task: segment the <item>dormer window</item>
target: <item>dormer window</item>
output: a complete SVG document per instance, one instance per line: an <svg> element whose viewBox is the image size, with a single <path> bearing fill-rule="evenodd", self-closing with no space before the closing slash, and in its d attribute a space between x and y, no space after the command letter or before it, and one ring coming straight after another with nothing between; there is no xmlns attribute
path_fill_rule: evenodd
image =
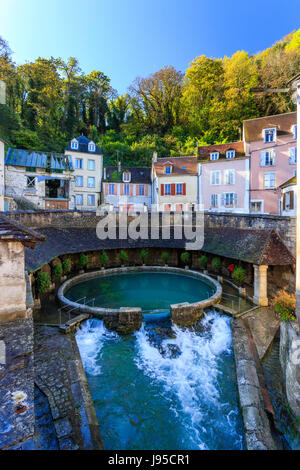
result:
<svg viewBox="0 0 300 470"><path fill-rule="evenodd" d="M292 125L292 130L294 140L295 139L297 139L297 124L293 124L295 125Z"/></svg>
<svg viewBox="0 0 300 470"><path fill-rule="evenodd" d="M165 169L165 174L171 174L172 172L172 167L170 166L166 166Z"/></svg>
<svg viewBox="0 0 300 470"><path fill-rule="evenodd" d="M264 143L271 143L276 142L276 128L271 128L269 129L264 129L263 132Z"/></svg>
<svg viewBox="0 0 300 470"><path fill-rule="evenodd" d="M71 141L71 149L73 150L77 150L78 148L78 143L76 139L75 139Z"/></svg>
<svg viewBox="0 0 300 470"><path fill-rule="evenodd" d="M131 178L131 173L129 172L123 172L123 182L130 182Z"/></svg>
<svg viewBox="0 0 300 470"><path fill-rule="evenodd" d="M211 153L210 154L210 160L213 160L214 161L219 159L219 152L213 152Z"/></svg>
<svg viewBox="0 0 300 470"><path fill-rule="evenodd" d="M89 153L90 152L95 152L95 144L94 142L90 142L88 146Z"/></svg>
<svg viewBox="0 0 300 470"><path fill-rule="evenodd" d="M226 151L226 159L231 159L235 158L235 150L230 150Z"/></svg>

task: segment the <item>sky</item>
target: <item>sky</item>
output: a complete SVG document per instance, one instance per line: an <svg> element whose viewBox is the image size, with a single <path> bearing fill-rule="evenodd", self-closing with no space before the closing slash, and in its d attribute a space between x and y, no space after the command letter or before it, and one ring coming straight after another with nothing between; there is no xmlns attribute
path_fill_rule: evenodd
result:
<svg viewBox="0 0 300 470"><path fill-rule="evenodd" d="M245 50L252 53L265 49L290 32L300 28L299 14L299 0L290 0L285 3L279 0L103 0L0 0L0 35L7 40L14 53L12 58L18 64L34 60L38 57L61 57L66 60L70 56L78 57L83 72L88 73L98 69L110 77L112 85L120 94L124 94L131 83L137 76L145 77L167 65L172 65L183 73L194 58L203 54L213 57L231 56L236 50Z"/></svg>

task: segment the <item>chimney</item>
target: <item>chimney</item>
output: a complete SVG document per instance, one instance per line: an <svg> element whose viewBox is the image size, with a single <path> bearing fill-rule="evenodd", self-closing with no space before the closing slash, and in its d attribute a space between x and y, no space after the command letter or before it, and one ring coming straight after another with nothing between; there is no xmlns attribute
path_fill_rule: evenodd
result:
<svg viewBox="0 0 300 470"><path fill-rule="evenodd" d="M121 161L118 161L118 172L121 172Z"/></svg>
<svg viewBox="0 0 300 470"><path fill-rule="evenodd" d="M104 167L103 172L103 178L105 181L106 177L106 167Z"/></svg>
<svg viewBox="0 0 300 470"><path fill-rule="evenodd" d="M154 151L153 154L153 162L156 163L157 163L157 157L158 155L156 151Z"/></svg>

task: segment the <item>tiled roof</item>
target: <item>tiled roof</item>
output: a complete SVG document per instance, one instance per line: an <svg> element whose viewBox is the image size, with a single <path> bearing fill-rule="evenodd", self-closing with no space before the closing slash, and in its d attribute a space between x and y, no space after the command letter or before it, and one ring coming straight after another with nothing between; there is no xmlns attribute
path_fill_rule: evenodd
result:
<svg viewBox="0 0 300 470"><path fill-rule="evenodd" d="M184 157L179 157L159 158L154 164L155 171L158 176L171 176L165 174L165 168L169 163L172 167L172 171L171 175L197 175L197 156L182 156Z"/></svg>
<svg viewBox="0 0 300 470"><path fill-rule="evenodd" d="M244 137L246 142L257 141L262 140L262 133L263 129L275 127L277 128L277 135L290 135L292 138L292 133L291 129L292 125L297 124L297 113L295 112L257 118L243 121L244 131Z"/></svg>
<svg viewBox="0 0 300 470"><path fill-rule="evenodd" d="M66 150L69 151L81 153L87 153L91 155L95 154L100 155L102 155L102 151L98 145L95 145L95 150L96 151L92 152L88 150L88 145L92 141L83 135L80 136L76 138L76 139L79 145L78 144L78 149L75 149L71 148L71 143L73 139L70 141L68 143Z"/></svg>
<svg viewBox="0 0 300 470"><path fill-rule="evenodd" d="M235 150L235 155L236 157L240 157L245 156L244 149L244 144L243 140L238 142L234 142L222 144L218 144L203 146L198 147L198 156L199 160L203 160L210 159L210 153L215 152L219 152L219 159L226 158L226 151L231 150Z"/></svg>
<svg viewBox="0 0 300 470"><path fill-rule="evenodd" d="M28 247L33 248L38 241L43 242L46 240L46 237L12 220L8 217L1 213L0 214L0 241L19 241L23 244Z"/></svg>
<svg viewBox="0 0 300 470"><path fill-rule="evenodd" d="M53 170L73 170L73 166L72 157L61 154L48 153L28 150L9 148L6 155L5 161L5 165L6 165L37 168Z"/></svg>
<svg viewBox="0 0 300 470"><path fill-rule="evenodd" d="M121 168L121 172L118 172L118 166L107 166L106 169L106 177L104 181L110 182L123 182L122 176L124 172L131 172L131 178L130 183L143 184L151 184L151 168L147 167L125 167ZM116 174L117 172L118 176L117 181L112 177L112 173Z"/></svg>

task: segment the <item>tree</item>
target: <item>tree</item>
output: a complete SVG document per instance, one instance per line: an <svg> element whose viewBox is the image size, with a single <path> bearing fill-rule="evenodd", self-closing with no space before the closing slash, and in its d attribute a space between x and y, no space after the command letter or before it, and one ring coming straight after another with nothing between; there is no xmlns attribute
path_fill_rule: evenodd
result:
<svg viewBox="0 0 300 470"><path fill-rule="evenodd" d="M128 93L123 96L119 96L113 101L108 104L108 110L107 117L108 127L115 130L117 132L121 132L121 127L126 121L126 117L129 107L130 99Z"/></svg>
<svg viewBox="0 0 300 470"><path fill-rule="evenodd" d="M0 37L0 58L2 58L4 56L10 59L12 52L7 41L1 36Z"/></svg>

